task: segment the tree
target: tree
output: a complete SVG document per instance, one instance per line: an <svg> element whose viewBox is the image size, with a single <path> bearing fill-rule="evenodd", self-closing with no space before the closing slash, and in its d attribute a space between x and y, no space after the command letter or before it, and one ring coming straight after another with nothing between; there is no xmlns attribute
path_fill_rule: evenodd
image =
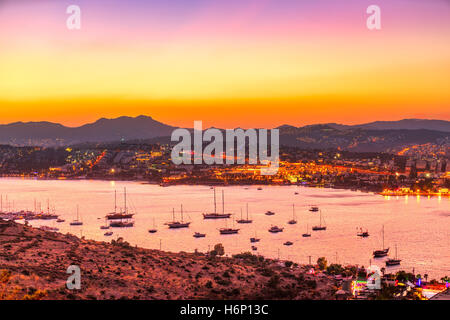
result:
<svg viewBox="0 0 450 320"><path fill-rule="evenodd" d="M220 243L218 244L216 244L210 254L211 254L212 257L219 256L223 256L225 254L225 250L222 244Z"/></svg>
<svg viewBox="0 0 450 320"><path fill-rule="evenodd" d="M318 265L320 270L325 270L327 267L327 261L325 257L319 257L317 261L317 265Z"/></svg>

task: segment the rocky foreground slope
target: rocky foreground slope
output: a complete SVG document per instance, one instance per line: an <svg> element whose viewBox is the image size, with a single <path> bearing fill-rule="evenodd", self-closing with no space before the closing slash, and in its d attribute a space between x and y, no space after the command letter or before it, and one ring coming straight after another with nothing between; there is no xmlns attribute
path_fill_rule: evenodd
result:
<svg viewBox="0 0 450 320"><path fill-rule="evenodd" d="M337 289L333 279L327 276L317 277L307 274L307 267L266 259L246 253L233 258L213 257L199 253L172 253L133 247L122 241L100 242L78 238L72 235L45 231L13 222L0 220L0 299L334 299L334 294ZM69 276L66 272L69 265L78 265L81 269L81 290L70 290L66 288L66 282Z"/></svg>

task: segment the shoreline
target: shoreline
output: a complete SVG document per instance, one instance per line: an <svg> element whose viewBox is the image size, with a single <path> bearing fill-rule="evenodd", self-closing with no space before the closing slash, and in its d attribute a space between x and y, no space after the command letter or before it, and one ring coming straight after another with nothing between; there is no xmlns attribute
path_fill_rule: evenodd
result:
<svg viewBox="0 0 450 320"><path fill-rule="evenodd" d="M355 192L372 193L372 194L387 197L393 196L394 197L422 196L427 197L450 197L450 192L446 193L432 192L428 193L422 192L409 192L409 193L390 191L369 190L366 188L357 188L350 186L323 185L311 184L306 183L302 184L287 183L283 184L279 183L231 183L209 183L205 182L195 183L162 183L159 181L151 181L143 179L114 179L105 177L99 178L45 178L29 176L1 175L0 179L13 179L26 180L49 181L97 181L134 182L146 185L159 185L160 187L183 186L201 186L214 187L218 186L222 187L233 186L239 186L248 187L253 186L260 187L269 186L267 187L276 186L280 187L287 186L294 186L312 188L317 188L341 190L346 190Z"/></svg>

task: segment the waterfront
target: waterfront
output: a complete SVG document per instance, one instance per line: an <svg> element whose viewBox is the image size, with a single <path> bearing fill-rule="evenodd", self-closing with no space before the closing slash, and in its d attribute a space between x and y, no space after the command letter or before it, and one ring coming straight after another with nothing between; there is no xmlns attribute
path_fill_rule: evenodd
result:
<svg viewBox="0 0 450 320"><path fill-rule="evenodd" d="M59 228L62 233L68 232L91 239L109 241L120 236L132 244L147 248L160 249L176 252L181 251L191 252L197 249L204 252L217 243L223 243L227 255L251 250L250 238L256 233L261 242L257 243L258 253L268 257L285 259L307 264L310 255L313 262L324 255L330 263L369 265L371 258L373 263L384 267L383 260L374 260L371 256L372 250L381 248L381 226L385 225L385 242L391 249L391 256L395 254L394 246L398 245L398 255L402 262L400 266L386 269L390 271L406 270L428 275L437 279L450 273L450 227L450 199L435 197L384 197L376 194L330 189L308 188L292 186L263 186L263 190L257 190L256 186L241 186L217 187L218 211L221 212L221 190L225 190L225 211L235 213L235 219L240 218L240 208L244 213L247 202L253 224L234 224L241 229L238 235L221 236L217 229L232 225L232 220L203 220L202 213L213 211L213 191L207 186L181 186L164 187L133 182L92 181L87 180L75 181L0 179L0 191L16 209L33 209L35 198L46 209L47 198L65 222L47 221L30 221L33 226L46 225ZM114 190L118 190L118 205L122 206L122 187L128 188L129 204L137 210L135 228L113 229L114 235L109 238L104 236L100 226L104 224L104 215L114 210ZM185 211L184 219L192 222L190 229L169 230L164 223L172 220L172 208L175 207L178 220L181 203ZM312 238L301 238L307 227L320 223L318 214L307 211L312 204L321 207L327 227L326 231L312 232ZM76 218L76 205L80 207L81 218L84 223L82 227L69 226L69 222ZM295 202L298 223L294 225L286 224L292 217L292 206ZM369 230L370 238L360 238L356 236L358 227ZM273 224L284 228L284 233L272 234L267 231ZM154 235L147 232L152 226L154 217L158 231ZM198 239L193 237L194 232L206 233L206 238ZM268 209L276 212L274 216L263 215ZM286 241L292 241L294 245L287 247L282 244Z"/></svg>

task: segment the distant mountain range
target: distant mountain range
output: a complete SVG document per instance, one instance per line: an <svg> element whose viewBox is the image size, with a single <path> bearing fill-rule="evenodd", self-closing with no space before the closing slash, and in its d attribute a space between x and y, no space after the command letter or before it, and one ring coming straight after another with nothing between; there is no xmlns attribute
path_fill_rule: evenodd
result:
<svg viewBox="0 0 450 320"><path fill-rule="evenodd" d="M108 119L102 118L93 123L73 128L54 123L46 122L18 122L5 125L0 125L0 143L4 144L21 145L44 145L48 146L57 145L67 145L86 142L105 142L125 140L147 139L165 136L170 136L175 127L163 124L147 116L139 116L134 118L130 117L121 117L113 119Z"/></svg>
<svg viewBox="0 0 450 320"><path fill-rule="evenodd" d="M414 119L407 119L398 121L379 121L357 125L345 125L333 123L310 125L299 127L287 125L280 126L280 141L282 145L295 146L302 148L315 148L319 149L336 148L357 151L390 151L407 146L427 143L445 145L450 144L450 121ZM0 144L46 146L56 146L69 145L87 142L105 142L137 140L167 141L175 127L164 124L146 116L122 117L114 119L107 119L103 118L93 123L74 128L67 127L60 124L45 122L18 122L0 126Z"/></svg>

